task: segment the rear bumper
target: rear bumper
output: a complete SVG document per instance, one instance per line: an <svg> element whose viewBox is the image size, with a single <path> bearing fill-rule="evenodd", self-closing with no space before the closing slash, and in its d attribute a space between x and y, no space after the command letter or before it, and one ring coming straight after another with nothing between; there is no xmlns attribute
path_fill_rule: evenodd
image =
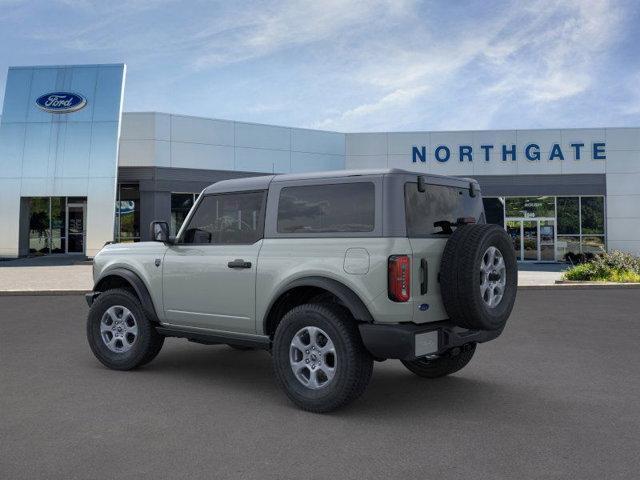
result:
<svg viewBox="0 0 640 480"><path fill-rule="evenodd" d="M411 360L428 355L439 355L453 348L462 346L469 343L482 343L495 339L502 333L502 329L493 331L477 330L470 330L456 326L447 320L424 325L406 324L397 324L387 325L364 323L359 324L360 333L364 344L367 349L374 357L384 359L392 359Z"/></svg>

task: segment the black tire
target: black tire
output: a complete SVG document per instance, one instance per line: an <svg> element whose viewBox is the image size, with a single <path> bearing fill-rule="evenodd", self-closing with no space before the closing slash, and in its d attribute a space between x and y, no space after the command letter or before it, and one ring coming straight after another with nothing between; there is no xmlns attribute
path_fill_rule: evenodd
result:
<svg viewBox="0 0 640 480"><path fill-rule="evenodd" d="M476 344L468 344L460 349L452 351L436 359L431 360L422 358L411 361L402 361L403 365L409 370L420 377L429 378L437 378L452 374L464 368L471 360L475 352Z"/></svg>
<svg viewBox="0 0 640 480"><path fill-rule="evenodd" d="M235 350L242 351L248 351L255 350L255 348L253 347L248 346L236 345L229 344L228 346L233 349Z"/></svg>
<svg viewBox="0 0 640 480"><path fill-rule="evenodd" d="M278 325L273 341L273 364L277 381L291 400L300 408L304 410L319 413L327 412L342 407L358 398L365 390L371 378L374 360L364 347L355 321L347 310L339 306L330 304L304 304L289 311ZM335 348L335 373L332 379L324 386L314 390L304 385L294 374L290 361L291 342L296 334L305 327L317 327L324 331L330 338Z"/></svg>
<svg viewBox="0 0 640 480"><path fill-rule="evenodd" d="M164 344L164 337L158 333L149 319L136 296L124 289L113 289L102 293L98 296L90 309L87 320L87 337L91 350L99 361L107 367L116 370L129 370L147 364L157 356ZM129 310L133 316L137 330L137 334L131 346L128 350L121 352L112 351L104 341L101 331L101 322L108 309L115 306L122 306Z"/></svg>
<svg viewBox="0 0 640 480"><path fill-rule="evenodd" d="M455 324L465 328L484 330L499 330L503 328L513 308L517 291L517 265L514 248L511 239L504 229L496 225L483 225L462 225L450 236L443 253L440 270L440 285L443 302L448 316ZM491 257L484 256L492 248L499 252L504 262L504 286L486 289L481 293L482 274L480 270L481 264ZM488 292L501 292L502 296L498 303L490 306L482 295L494 295Z"/></svg>

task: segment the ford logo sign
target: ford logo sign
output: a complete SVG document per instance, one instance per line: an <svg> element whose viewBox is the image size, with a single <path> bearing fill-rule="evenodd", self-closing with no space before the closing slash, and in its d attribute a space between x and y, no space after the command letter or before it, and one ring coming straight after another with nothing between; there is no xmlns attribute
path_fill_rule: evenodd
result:
<svg viewBox="0 0 640 480"><path fill-rule="evenodd" d="M66 92L54 92L52 93L48 93L37 98L36 105L42 110L49 113L62 114L75 112L85 107L87 102L86 98L79 94Z"/></svg>

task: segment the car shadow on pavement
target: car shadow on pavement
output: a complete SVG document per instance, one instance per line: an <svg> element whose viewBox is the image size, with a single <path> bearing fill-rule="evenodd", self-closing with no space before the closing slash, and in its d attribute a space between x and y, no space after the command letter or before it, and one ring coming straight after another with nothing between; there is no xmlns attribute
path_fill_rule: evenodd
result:
<svg viewBox="0 0 640 480"><path fill-rule="evenodd" d="M421 416L427 415L451 414L453 410L459 415L476 417L479 409L491 409L499 402L504 404L505 397L513 398L515 394L523 400L530 398L530 392L514 392L513 387L473 377L472 373L466 374L462 372L441 379L428 379L420 378L407 371L396 361L388 361L382 364L375 362L373 376L369 387L358 401L332 414L337 415L395 418L419 412ZM277 385L273 374L270 354L264 351L236 351L225 345L205 346L188 344L188 348L167 348L151 363L139 370L147 375L158 376L168 383L174 382L178 376L180 381L193 384L190 388L201 388L229 389L233 394L259 396L263 402L273 402L275 406L287 405L295 409Z"/></svg>

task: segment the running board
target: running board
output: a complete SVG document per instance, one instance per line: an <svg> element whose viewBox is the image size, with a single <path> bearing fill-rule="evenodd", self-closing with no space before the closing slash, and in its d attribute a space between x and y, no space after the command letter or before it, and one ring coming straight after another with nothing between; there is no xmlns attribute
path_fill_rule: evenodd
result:
<svg viewBox="0 0 640 480"><path fill-rule="evenodd" d="M214 332L202 331L196 332L192 330L163 326L157 326L155 331L166 337L186 338L190 341L207 345L224 344L239 346L250 347L267 350L271 350L271 341L269 337L256 335L248 336L243 336L231 334L226 334L223 332Z"/></svg>

